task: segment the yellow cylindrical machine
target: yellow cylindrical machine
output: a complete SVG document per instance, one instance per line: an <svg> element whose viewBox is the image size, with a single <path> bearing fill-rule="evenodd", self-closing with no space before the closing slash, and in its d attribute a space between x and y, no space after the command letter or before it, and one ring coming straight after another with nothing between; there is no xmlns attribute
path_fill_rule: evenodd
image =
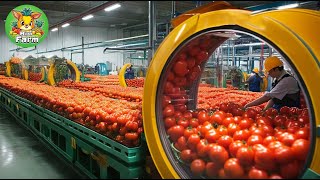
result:
<svg viewBox="0 0 320 180"><path fill-rule="evenodd" d="M129 63L125 63L127 64L124 64L120 70L119 75L119 80L120 86L125 87L127 87L126 80L125 82L125 77L126 69L132 65Z"/></svg>
<svg viewBox="0 0 320 180"><path fill-rule="evenodd" d="M66 60L67 65L69 70L70 70L71 74L71 79L75 82L80 82L80 79L81 73L78 69L75 63L74 63L70 60ZM51 85L56 85L55 79L54 78L54 74L56 70L56 65L54 62L52 65L51 63L48 71L48 84Z"/></svg>
<svg viewBox="0 0 320 180"><path fill-rule="evenodd" d="M149 66L144 86L143 103L143 109L144 129L149 150L156 166L162 178L206 178L210 177L202 170L195 170L195 166L203 168L203 162L198 161L196 165L181 162L181 153L172 147L177 143L177 138L174 142L172 137L182 137L184 133L179 126L172 130L166 129L165 121L169 118L175 118L174 112L179 111L194 110L197 105L197 94L201 73L210 55L235 32L256 37L265 42L278 51L296 73L307 102L310 121L310 144L307 159L304 164L299 166L300 177L309 168L316 173L320 173L320 140L319 135L320 117L320 90L317 82L320 77L320 36L317 27L320 23L320 16L319 12L309 10L297 9L275 10L254 14L249 11L229 8L226 4L223 9L220 4L214 3L208 12L203 9L175 22L174 28L158 48ZM213 154L210 159L217 159L218 153L211 149ZM186 106L184 110L178 109L176 102L180 101L181 106ZM290 165L292 171L296 170L295 160ZM188 66L184 62L190 62L192 58L192 65ZM192 151L198 153L195 159L199 158L199 150ZM214 11L215 4L219 6L218 10ZM239 176L236 178L248 178L248 176ZM182 144L190 144L187 139ZM212 163L210 169L218 165ZM210 161L204 159L205 165ZM223 177L223 175L216 175L215 177ZM184 155L191 157L190 153ZM201 172L199 176L196 172Z"/></svg>

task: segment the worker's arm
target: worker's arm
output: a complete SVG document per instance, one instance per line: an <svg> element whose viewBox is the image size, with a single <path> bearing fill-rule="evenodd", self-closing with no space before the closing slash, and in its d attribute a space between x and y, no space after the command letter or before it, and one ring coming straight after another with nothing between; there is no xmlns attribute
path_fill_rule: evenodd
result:
<svg viewBox="0 0 320 180"><path fill-rule="evenodd" d="M266 110L273 106L274 104L273 100L271 98L266 105L264 109L265 110Z"/></svg>
<svg viewBox="0 0 320 180"><path fill-rule="evenodd" d="M252 106L256 106L266 102L270 100L272 98L268 96L266 96L265 95L261 97L245 105L244 108L247 108Z"/></svg>

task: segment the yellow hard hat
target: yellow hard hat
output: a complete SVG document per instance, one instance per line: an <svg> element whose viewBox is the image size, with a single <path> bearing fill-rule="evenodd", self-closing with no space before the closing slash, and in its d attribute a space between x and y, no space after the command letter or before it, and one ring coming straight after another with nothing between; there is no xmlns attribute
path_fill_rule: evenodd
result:
<svg viewBox="0 0 320 180"><path fill-rule="evenodd" d="M258 68L254 68L252 71L256 73L260 73L259 72Z"/></svg>
<svg viewBox="0 0 320 180"><path fill-rule="evenodd" d="M272 69L276 67L278 67L283 66L283 62L277 57L273 56L269 57L264 61L264 63L265 71L268 72Z"/></svg>

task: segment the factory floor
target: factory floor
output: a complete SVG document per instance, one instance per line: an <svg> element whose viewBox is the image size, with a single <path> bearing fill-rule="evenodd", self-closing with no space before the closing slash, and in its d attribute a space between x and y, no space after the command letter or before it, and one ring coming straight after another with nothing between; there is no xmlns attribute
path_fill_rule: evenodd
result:
<svg viewBox="0 0 320 180"><path fill-rule="evenodd" d="M79 172L62 159L57 156L51 151L34 135L28 130L18 123L4 108L0 106L0 179L86 179L87 177Z"/></svg>

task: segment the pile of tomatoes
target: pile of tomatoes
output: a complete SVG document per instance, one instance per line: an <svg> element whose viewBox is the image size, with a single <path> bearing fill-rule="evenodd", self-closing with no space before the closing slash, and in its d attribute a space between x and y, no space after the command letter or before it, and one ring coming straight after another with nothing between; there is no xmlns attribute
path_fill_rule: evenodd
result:
<svg viewBox="0 0 320 180"><path fill-rule="evenodd" d="M142 106L141 102L132 102L124 100L111 99L95 92L85 92L74 89L69 89L58 87L49 86L45 84L37 83L30 81L26 81L14 78L2 77L4 78L0 78L0 86L19 96L29 100L37 105L47 109L58 114L83 125L129 147L137 147L140 143L142 131L143 133L142 114Z"/></svg>
<svg viewBox="0 0 320 180"><path fill-rule="evenodd" d="M167 133L178 155L177 158L180 162L188 167L194 176L202 176L208 178L248 178L252 179L261 178L297 178L302 169L308 154L310 145L309 138L310 134L308 110L302 109L285 107L281 108L279 112L273 108L260 112L250 108L245 111L239 105L232 103L221 104L220 108L214 111L206 110L199 110L193 111L189 110L182 112L172 109L164 111L164 124L167 130Z"/></svg>
<svg viewBox="0 0 320 180"><path fill-rule="evenodd" d="M83 91L90 91L94 92L98 95L100 94L106 96L104 97L108 97L116 99L120 99L129 101L140 102L142 101L143 88L139 88L129 87L126 88L118 85L102 85L94 83L90 81L86 82L81 82L77 83L72 81L66 80L63 81L59 83L60 88L61 87L76 89Z"/></svg>
<svg viewBox="0 0 320 180"><path fill-rule="evenodd" d="M173 58L165 72L162 99L162 114L161 118L165 129L172 146L176 159L187 172L191 172L193 178L248 178L252 179L261 178L297 178L302 170L308 155L310 145L309 138L310 134L308 110L303 109L283 107L279 112L271 108L265 111L261 110L264 105L244 110L243 105L263 95L260 93L254 93L229 89L199 87L198 109L194 110L190 109L195 103L192 94L194 90L193 82L199 80L201 69L214 49L213 44L217 45L226 39L206 35L202 35L191 41L181 48Z"/></svg>
<svg viewBox="0 0 320 180"><path fill-rule="evenodd" d="M132 87L143 87L144 83L144 78L140 77L139 78L129 79L124 80L126 81L127 86Z"/></svg>
<svg viewBox="0 0 320 180"><path fill-rule="evenodd" d="M29 72L29 80L32 81L40 81L42 78L42 73L39 73Z"/></svg>

